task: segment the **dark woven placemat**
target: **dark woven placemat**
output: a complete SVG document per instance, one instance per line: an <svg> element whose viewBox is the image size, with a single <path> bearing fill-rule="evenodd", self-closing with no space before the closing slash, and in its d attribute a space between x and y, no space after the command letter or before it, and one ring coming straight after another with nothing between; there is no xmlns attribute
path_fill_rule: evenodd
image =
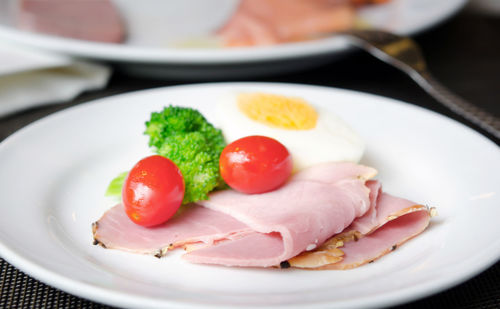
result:
<svg viewBox="0 0 500 309"><path fill-rule="evenodd" d="M99 304L71 295L60 290L51 287L33 278L28 276L0 258L0 308L89 308L93 309L112 308Z"/></svg>
<svg viewBox="0 0 500 309"><path fill-rule="evenodd" d="M0 258L0 308L87 308L96 309L113 308L107 306L86 300L66 293L58 289L53 288L30 277L17 269ZM407 304L395 307L392 309L437 308L480 309L495 309L500 308L500 262L476 277L452 289L430 297Z"/></svg>

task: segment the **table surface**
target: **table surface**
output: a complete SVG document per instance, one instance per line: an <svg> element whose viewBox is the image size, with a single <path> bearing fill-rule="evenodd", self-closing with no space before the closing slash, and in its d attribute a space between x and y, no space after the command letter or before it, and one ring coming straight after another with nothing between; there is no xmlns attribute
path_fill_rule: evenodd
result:
<svg viewBox="0 0 500 309"><path fill-rule="evenodd" d="M486 14L467 8L451 19L434 28L414 37L421 47L431 70L438 79L461 96L494 115L500 118L500 15ZM402 100L440 113L465 124L481 132L478 128L446 109L429 96L406 75L362 52L352 54L341 60L321 67L286 75L278 75L252 79L252 81L271 82L286 82L328 86L366 92ZM26 275L0 258L0 307L35 307L108 308L103 305L79 298L48 286ZM415 302L394 307L399 309L444 307L461 308L500 308L500 261L494 266L466 282L448 290ZM125 92L172 85L185 84L185 81L167 80L153 80L131 77L116 71L112 77L107 89L86 93L71 101L37 108L0 118L0 141L19 129L36 120L50 114L91 100ZM500 141L493 141L500 145Z"/></svg>

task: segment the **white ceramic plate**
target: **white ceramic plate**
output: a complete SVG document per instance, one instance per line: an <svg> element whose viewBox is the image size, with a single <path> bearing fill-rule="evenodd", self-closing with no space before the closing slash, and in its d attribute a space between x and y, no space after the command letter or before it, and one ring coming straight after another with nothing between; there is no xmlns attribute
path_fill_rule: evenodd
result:
<svg viewBox="0 0 500 309"><path fill-rule="evenodd" d="M179 40L179 35L194 36L202 36L212 33L233 10L237 0L218 0L212 5L205 1L193 0L172 1L144 0L139 4L134 0L114 0L127 22L129 36L126 44L105 44L61 38L19 31L14 26L14 3L18 0L8 0L0 3L0 38L30 46L87 58L109 61L124 64L124 68L136 74L152 76L163 76L197 78L203 77L220 78L255 75L279 71L289 71L316 65L332 60L334 55L339 55L349 50L347 42L338 38L331 38L269 47L224 49L208 48L173 48L170 43ZM468 1L464 0L393 0L387 4L370 7L360 10L359 16L368 24L402 34L412 34L426 29L442 21L456 13ZM315 58L302 61L291 61L301 58ZM200 17L200 13L205 12L205 18Z"/></svg>
<svg viewBox="0 0 500 309"><path fill-rule="evenodd" d="M0 208L0 255L9 262L37 279L73 294L107 304L126 307L211 308L257 307L276 308L371 307L397 304L429 295L458 284L490 266L500 258L499 191L500 149L485 137L454 121L429 111L390 99L338 89L286 84L226 83L174 87L144 91L107 98L63 111L31 124L5 140L0 146ZM149 114L168 104L196 107L213 121L213 106L219 96L238 90L261 91L300 96L317 105L332 110L351 124L367 140L367 148L363 163L376 167L387 192L437 207L440 216L433 219L429 229L394 252L372 263L356 269L344 271L318 271L232 268L190 264L180 259L177 254L161 259L106 249L92 245L91 223L99 218L106 208L103 195L109 181L120 172L129 168L139 159L148 154L147 139L142 133Z"/></svg>

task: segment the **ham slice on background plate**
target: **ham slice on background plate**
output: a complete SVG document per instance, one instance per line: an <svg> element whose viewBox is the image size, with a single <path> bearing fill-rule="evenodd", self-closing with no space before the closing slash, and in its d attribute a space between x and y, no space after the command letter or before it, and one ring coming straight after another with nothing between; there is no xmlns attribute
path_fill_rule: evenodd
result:
<svg viewBox="0 0 500 309"><path fill-rule="evenodd" d="M318 36L351 29L355 26L356 18L356 8L362 5L384 3L390 0L241 0L235 13L217 33L227 47L261 46L300 41L314 38Z"/></svg>
<svg viewBox="0 0 500 309"><path fill-rule="evenodd" d="M153 228L145 228L132 223L123 210L123 206L118 205L108 211L93 226L95 243L107 248L111 248L161 257L173 248L184 247L187 252L182 257L191 262L232 266L254 267L291 266L303 268L324 268L341 269L355 267L374 260L408 239L422 232L428 224L431 212L427 207L383 193L379 181L369 181L377 172L372 168L351 163L329 163L311 167L296 174L280 189L263 194L247 195L230 190L220 191L212 193L209 200L186 206L185 210L163 225Z"/></svg>
<svg viewBox="0 0 500 309"><path fill-rule="evenodd" d="M124 22L117 9L110 0L20 0L17 17L17 24L20 29L35 32L77 39L110 43L119 43L124 40L126 31Z"/></svg>
<svg viewBox="0 0 500 309"><path fill-rule="evenodd" d="M323 33L346 30L353 26L355 14L350 2L346 0L260 0L241 0L237 11L218 32L226 46L235 47L242 46L269 45L287 42L304 40Z"/></svg>

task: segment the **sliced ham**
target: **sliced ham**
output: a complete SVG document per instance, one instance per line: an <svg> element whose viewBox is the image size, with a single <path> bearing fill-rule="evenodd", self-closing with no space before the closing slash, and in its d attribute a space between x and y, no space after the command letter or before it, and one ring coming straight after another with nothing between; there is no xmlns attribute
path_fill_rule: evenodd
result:
<svg viewBox="0 0 500 309"><path fill-rule="evenodd" d="M354 10L349 1L342 0L242 0L236 12L224 27L220 29L218 33L227 46L234 46L268 45L286 42L302 40L324 33L345 30L352 27L354 20Z"/></svg>
<svg viewBox="0 0 500 309"><path fill-rule="evenodd" d="M20 0L17 24L20 29L52 35L84 40L113 43L118 43L123 41L125 36L125 27L118 11L110 0Z"/></svg>
<svg viewBox="0 0 500 309"><path fill-rule="evenodd" d="M411 207L417 205L416 203L402 198L395 197L382 191L382 187L379 181L369 181L367 184L371 191L372 204L368 212L361 217L355 220L347 230L347 231L354 230L364 235L368 234L375 230L386 223L403 215L406 214L406 209L411 209Z"/></svg>
<svg viewBox="0 0 500 309"><path fill-rule="evenodd" d="M318 165L299 173L278 190L262 194L247 195L228 190L212 193L209 201L201 203L204 207L191 207L164 225L151 229L135 225L127 218L121 206L117 206L106 213L94 226L94 240L105 247L143 253L157 254L170 248L190 243L202 242L206 244L221 243L217 246L209 246L221 251L231 246L239 247L242 242L259 238L262 243L266 242L270 244L264 258L254 250L252 256L239 253L238 261L233 257L219 257L217 261L211 256L205 261L201 254L209 252L203 248L193 251L186 255L186 259L199 262L244 266L273 266L298 254L308 248L320 244L332 235L341 232L356 218L364 214L370 207L369 191L364 182L375 175L376 171L372 168L350 163ZM224 238L233 240L220 243ZM277 239L281 246L275 246Z"/></svg>
<svg viewBox="0 0 500 309"><path fill-rule="evenodd" d="M355 8L369 4L375 4L387 2L389 0L242 0L235 13L218 32L225 45L232 47L266 45L305 40L330 33L347 30L353 27L355 22Z"/></svg>
<svg viewBox="0 0 500 309"><path fill-rule="evenodd" d="M373 168L349 163L327 163L304 170L295 175L280 189L263 194L247 195L228 190L212 193L209 200L192 205L162 226L151 228L140 227L130 221L120 205L109 210L94 226L94 241L105 247L140 253L162 256L170 249L183 246L188 252L182 256L190 262L235 266L252 267L289 266L320 269L343 269L355 267L373 261L423 231L428 224L431 212L427 207L383 193L379 181L368 180L377 174Z"/></svg>
<svg viewBox="0 0 500 309"><path fill-rule="evenodd" d="M370 209L362 217L358 218L343 232L330 238L322 246L310 252L306 252L288 261L290 266L315 269L350 269L371 262L392 251L405 242L421 233L428 226L430 219L435 213L434 209L382 192L380 182L370 180L367 184L371 191L370 195L372 202ZM333 255L340 258L331 263L327 262L324 257Z"/></svg>
<svg viewBox="0 0 500 309"><path fill-rule="evenodd" d="M94 242L106 248L126 251L143 254L150 254L159 257L165 255L168 250L190 244L201 243L207 245L211 245L221 240L235 238L253 232L248 226L230 216L195 205L187 205L180 213L163 225L151 228L143 227L132 222L126 214L121 203L107 211L93 226Z"/></svg>
<svg viewBox="0 0 500 309"><path fill-rule="evenodd" d="M344 246L340 248L344 254L344 258L340 262L326 266L325 269L348 269L360 266L373 261L394 250L408 240L418 235L428 226L431 215L431 213L427 207L420 205L414 205L404 210L399 214L395 214L398 219L393 219L384 224L381 228L377 228L374 232L344 243Z"/></svg>
<svg viewBox="0 0 500 309"><path fill-rule="evenodd" d="M312 249L322 243L332 235L339 233L352 223L355 218L364 214L370 207L369 190L365 185L366 180L376 174L375 170L369 167L347 163L317 165L299 173L280 189L263 194L247 195L231 190L217 192L211 195L209 200L199 203L205 207L232 216L247 225L261 235L251 235L216 246L193 251L184 256L187 260L198 263L211 263L229 266L253 266L264 267L275 266L307 249ZM282 244L278 251L273 245L273 256L262 250L248 250L245 254L238 252L238 256L223 254L228 251L236 252L245 246L240 243L250 244L249 237L254 240L258 238L260 242L274 244L279 234ZM218 249L223 252L217 254Z"/></svg>

